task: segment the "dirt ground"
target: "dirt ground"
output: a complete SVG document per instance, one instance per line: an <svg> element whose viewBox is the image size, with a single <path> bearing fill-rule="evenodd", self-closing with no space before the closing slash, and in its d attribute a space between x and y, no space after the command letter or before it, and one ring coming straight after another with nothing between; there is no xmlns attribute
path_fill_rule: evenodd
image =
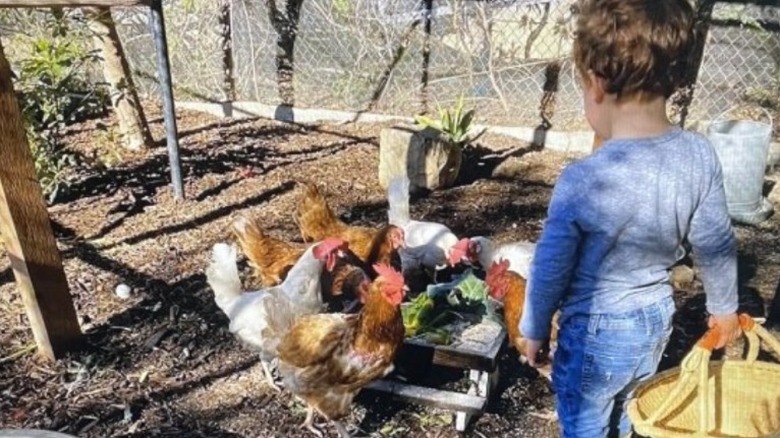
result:
<svg viewBox="0 0 780 438"><path fill-rule="evenodd" d="M263 381L257 356L244 349L227 330L227 319L215 305L203 273L212 244L228 239L227 229L236 215L247 211L259 217L273 235L298 240L297 228L290 218L296 196L293 178L317 180L340 215L349 222L376 226L386 220L386 198L377 181L379 125L299 125L261 120L224 120L181 110L179 124L187 201L173 202L164 139L150 152L129 154L112 147L113 119L86 122L70 130L67 145L83 162L68 193L49 209L77 311L87 338L87 348L51 365L32 355L32 337L6 256L0 264L0 428L28 427L62 431L82 437L278 437L313 436L296 428L304 417L304 407L286 394L277 397ZM554 180L574 155L539 150L507 137L486 135L469 151L457 187L412 200L413 217L444 222L458 234L495 236L500 241L538 238ZM548 383L534 371L520 365L514 352L501 353L501 380L487 414L475 420L464 437L557 437L557 425L529 414L553 407L553 396ZM744 308L756 315L772 310L780 269L780 220L777 215L757 227L736 226L740 243L740 279ZM350 423L360 427L362 436L457 437L451 413L390 400L386 396L364 393L356 403ZM675 366L704 329L704 300L698 280L676 292L679 310L675 320L676 328L662 367ZM466 385L462 372L436 373L448 388ZM776 171L767 178L767 190L775 205L780 205L780 189L771 190L778 178ZM164 138L159 109L150 108L155 138ZM131 299L122 300L113 293L119 283L132 287ZM740 354L736 345L728 354Z"/></svg>

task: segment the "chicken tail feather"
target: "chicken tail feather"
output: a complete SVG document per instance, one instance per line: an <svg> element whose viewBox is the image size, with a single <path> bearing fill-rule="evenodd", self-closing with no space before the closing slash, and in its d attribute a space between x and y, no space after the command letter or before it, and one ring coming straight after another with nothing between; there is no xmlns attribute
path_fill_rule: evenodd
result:
<svg viewBox="0 0 780 438"><path fill-rule="evenodd" d="M265 233L256 219L252 219L245 216L240 216L233 222L232 229L237 241L242 251L246 256L250 266L255 270L255 275L259 274L261 279L268 266L274 259L271 247L278 249L282 245L289 251L294 251L295 248Z"/></svg>
<svg viewBox="0 0 780 438"><path fill-rule="evenodd" d="M389 223L400 227L405 227L410 220L409 203L409 190L410 182L407 176L397 176L390 180L388 186L388 198L389 206L388 213Z"/></svg>
<svg viewBox="0 0 780 438"><path fill-rule="evenodd" d="M234 297L241 295L241 282L239 277L236 259L237 251L235 247L224 243L216 243L213 248L211 262L206 271L207 281L217 297Z"/></svg>
<svg viewBox="0 0 780 438"><path fill-rule="evenodd" d="M321 240L331 235L335 235L340 227L340 221L331 209L326 200L319 190L315 183L308 182L299 182L303 187L297 210L297 222L301 230L304 240Z"/></svg>

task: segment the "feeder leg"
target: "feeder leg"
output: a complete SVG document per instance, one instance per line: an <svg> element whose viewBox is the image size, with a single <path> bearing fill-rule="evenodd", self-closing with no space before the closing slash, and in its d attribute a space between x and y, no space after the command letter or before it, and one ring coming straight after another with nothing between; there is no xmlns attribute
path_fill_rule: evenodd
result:
<svg viewBox="0 0 780 438"><path fill-rule="evenodd" d="M485 399L485 406L488 403L490 394L498 380L498 369L489 373L484 371L474 370L469 370L469 380L473 382L467 393L470 395L476 395ZM466 412L456 412L455 417L455 422L456 430L460 432L464 432L474 415Z"/></svg>

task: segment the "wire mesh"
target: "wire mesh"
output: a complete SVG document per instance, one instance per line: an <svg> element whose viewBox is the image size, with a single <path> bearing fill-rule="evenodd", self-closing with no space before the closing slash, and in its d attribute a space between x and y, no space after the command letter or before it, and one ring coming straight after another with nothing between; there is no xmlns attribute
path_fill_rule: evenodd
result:
<svg viewBox="0 0 780 438"><path fill-rule="evenodd" d="M510 126L549 126L555 129L587 129L575 69L570 58L573 0L303 0L294 34L292 80L295 105L300 107L379 112L407 116L442 105L451 105L463 94L467 106L477 108L477 122ZM688 120L707 120L733 106L780 107L780 7L716 3ZM219 1L208 0L164 1L168 41L176 99L219 101L226 99ZM238 100L282 104L277 63L284 48L272 18L286 18L287 0L229 0L236 95ZM157 97L156 63L147 10L140 8L112 10L138 85L147 96ZM13 21L0 16L0 31L13 32ZM15 31L30 33L29 27Z"/></svg>

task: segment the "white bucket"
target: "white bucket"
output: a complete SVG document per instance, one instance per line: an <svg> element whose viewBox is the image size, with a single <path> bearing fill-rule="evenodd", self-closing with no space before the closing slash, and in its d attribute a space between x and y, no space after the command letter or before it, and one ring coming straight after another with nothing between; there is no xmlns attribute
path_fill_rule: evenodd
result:
<svg viewBox="0 0 780 438"><path fill-rule="evenodd" d="M772 132L772 117L765 109L770 124L746 120L719 120L720 115L709 125L707 135L719 158L723 171L724 185L729 214L734 221L754 225L764 221L773 211L773 206L763 195L764 178Z"/></svg>

